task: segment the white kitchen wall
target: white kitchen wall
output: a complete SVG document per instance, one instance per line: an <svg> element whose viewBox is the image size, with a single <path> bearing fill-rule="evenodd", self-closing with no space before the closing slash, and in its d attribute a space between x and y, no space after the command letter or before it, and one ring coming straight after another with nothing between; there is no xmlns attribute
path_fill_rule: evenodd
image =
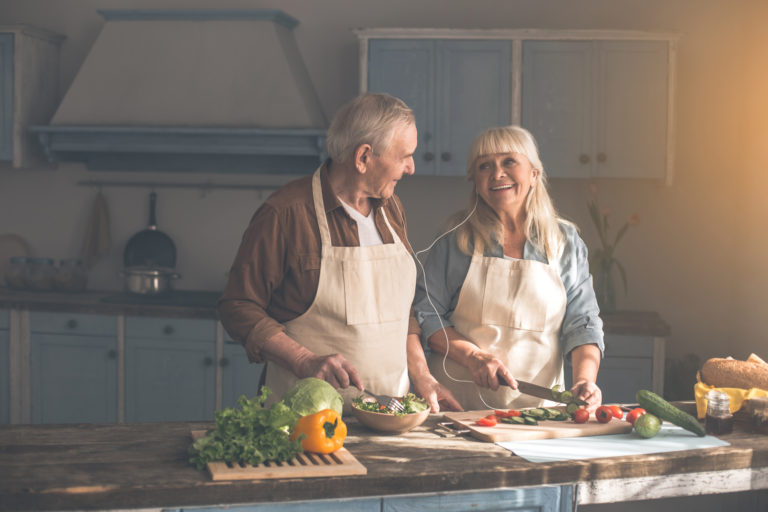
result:
<svg viewBox="0 0 768 512"><path fill-rule="evenodd" d="M766 249L761 229L766 207L752 180L768 162L755 137L745 146L744 125L764 129L766 74L757 49L768 40L759 27L767 12L764 3L752 1L668 0L548 0L392 0L385 2L350 0L65 0L3 0L0 4L0 24L30 23L65 35L60 72L63 93L75 75L103 23L96 8L279 8L300 20L295 35L327 116L358 92L358 46L351 30L358 27L402 27L623 29L673 32L681 34L678 55L676 173L672 187L652 182L603 180L597 182L603 207L611 208L614 226L637 211L642 222L629 232L618 253L629 272L630 294L620 297L621 308L658 311L672 327L668 354L674 356L693 352L704 358L719 354L745 358L750 351L766 354L759 301L768 277L759 255ZM92 173L72 164L55 169L0 170L0 233L19 233L29 240L37 254L60 258L78 254L95 189L76 185L81 179L137 179L261 183L261 177L234 175L135 175L120 173ZM248 220L265 196L255 191L216 190L204 196L195 189L159 189L158 218L159 228L172 236L178 246L182 289L219 289ZM466 204L467 183L459 178L433 178L414 176L397 187L406 207L414 248L425 247L446 215ZM90 282L94 289L119 289L122 247L127 239L146 224L147 189L105 188L112 215L113 253L95 268ZM551 185L558 208L581 226L589 246L597 241L586 213L587 182L559 180ZM749 240L749 259L741 257L742 240Z"/></svg>

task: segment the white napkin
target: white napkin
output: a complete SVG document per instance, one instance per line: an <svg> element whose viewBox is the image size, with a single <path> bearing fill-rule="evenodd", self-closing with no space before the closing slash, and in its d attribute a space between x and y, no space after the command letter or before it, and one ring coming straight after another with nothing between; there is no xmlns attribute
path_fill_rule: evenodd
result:
<svg viewBox="0 0 768 512"><path fill-rule="evenodd" d="M699 437L677 426L664 422L659 433L654 438L644 439L633 432L625 434L519 441L497 442L496 444L531 462L548 462L656 453L716 447L729 445L729 443L712 436Z"/></svg>

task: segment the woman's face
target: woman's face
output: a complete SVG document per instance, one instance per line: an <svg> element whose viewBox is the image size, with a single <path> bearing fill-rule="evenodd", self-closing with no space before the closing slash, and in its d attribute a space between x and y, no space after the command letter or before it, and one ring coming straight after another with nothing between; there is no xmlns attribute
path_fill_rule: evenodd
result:
<svg viewBox="0 0 768 512"><path fill-rule="evenodd" d="M534 169L526 156L519 153L500 153L480 156L474 164L474 181L479 195L499 214L517 215L524 207L527 196L538 175L538 171Z"/></svg>

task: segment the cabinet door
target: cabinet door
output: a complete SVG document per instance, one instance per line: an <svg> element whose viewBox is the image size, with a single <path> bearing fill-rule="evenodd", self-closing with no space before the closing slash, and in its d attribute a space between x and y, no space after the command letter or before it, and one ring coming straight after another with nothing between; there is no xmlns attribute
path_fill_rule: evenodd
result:
<svg viewBox="0 0 768 512"><path fill-rule="evenodd" d="M659 41L528 41L523 44L522 123L536 137L547 173L553 177L576 178L603 177L638 178L663 178L666 173L668 118L668 43Z"/></svg>
<svg viewBox="0 0 768 512"><path fill-rule="evenodd" d="M646 389L661 392L653 389L653 370L654 338L649 336L640 336L605 334L605 356L601 362L598 374L597 385L601 388L603 403L636 403L635 393L640 389ZM570 362L565 367L566 386L570 386L572 382L572 368Z"/></svg>
<svg viewBox="0 0 768 512"><path fill-rule="evenodd" d="M189 421L212 420L215 406L215 321L197 320L142 318L126 318L126 420L130 422L163 421Z"/></svg>
<svg viewBox="0 0 768 512"><path fill-rule="evenodd" d="M592 107L592 42L528 41L523 43L522 101L521 124L533 134L537 141L545 172L551 177L574 178L587 178L591 176L594 160Z"/></svg>
<svg viewBox="0 0 768 512"><path fill-rule="evenodd" d="M414 111L418 136L418 145L414 158L416 174L431 175L436 173L435 144L435 88L434 84L435 68L435 42L427 40L382 40L370 40L368 60L368 92L384 92L401 99Z"/></svg>
<svg viewBox="0 0 768 512"><path fill-rule="evenodd" d="M600 93L595 106L600 113L600 121L597 126L596 173L597 177L644 178L664 178L666 171L667 150L668 60L668 48L665 42L612 41L599 43L597 61L599 73L596 90Z"/></svg>
<svg viewBox="0 0 768 512"><path fill-rule="evenodd" d="M11 161L13 158L13 111L14 83L13 54L14 38L13 34L0 34L0 160L5 161Z"/></svg>
<svg viewBox="0 0 768 512"><path fill-rule="evenodd" d="M571 486L557 486L522 489L491 490L483 492L448 492L435 495L407 496L389 498L383 497L382 512L436 511L444 512L463 512L467 511L480 512L512 511L521 512L565 512L573 509L573 491Z"/></svg>
<svg viewBox="0 0 768 512"><path fill-rule="evenodd" d="M33 423L94 423L115 422L117 418L117 356L116 337L86 336L63 334L59 335L33 332L31 336L31 419Z"/></svg>
<svg viewBox="0 0 768 512"><path fill-rule="evenodd" d="M5 310L0 310L0 424L7 424L10 420L10 380L9 328L9 312Z"/></svg>
<svg viewBox="0 0 768 512"><path fill-rule="evenodd" d="M261 375L264 369L264 364L250 364L243 348L239 343L232 341L225 341L223 349L223 358L220 363L222 368L222 407L232 407L236 406L238 398L242 395L252 398L258 394Z"/></svg>
<svg viewBox="0 0 768 512"><path fill-rule="evenodd" d="M438 100L436 130L438 134L438 145L435 157L439 162L437 174L447 176L465 176L469 146L478 133L490 127L510 124L511 115L511 44L507 41L457 41L437 41L437 96Z"/></svg>

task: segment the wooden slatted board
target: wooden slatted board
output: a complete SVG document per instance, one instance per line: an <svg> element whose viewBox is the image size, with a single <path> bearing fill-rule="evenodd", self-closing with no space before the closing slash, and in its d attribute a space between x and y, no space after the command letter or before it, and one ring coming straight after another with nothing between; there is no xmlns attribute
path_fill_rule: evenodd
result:
<svg viewBox="0 0 768 512"><path fill-rule="evenodd" d="M213 481L236 480L247 480L291 478L326 477L331 476L366 475L368 470L344 447L330 454L301 453L289 461L283 462L270 461L257 465L221 462L211 462L206 465ZM205 430L194 430L191 432L193 441L205 436Z"/></svg>

